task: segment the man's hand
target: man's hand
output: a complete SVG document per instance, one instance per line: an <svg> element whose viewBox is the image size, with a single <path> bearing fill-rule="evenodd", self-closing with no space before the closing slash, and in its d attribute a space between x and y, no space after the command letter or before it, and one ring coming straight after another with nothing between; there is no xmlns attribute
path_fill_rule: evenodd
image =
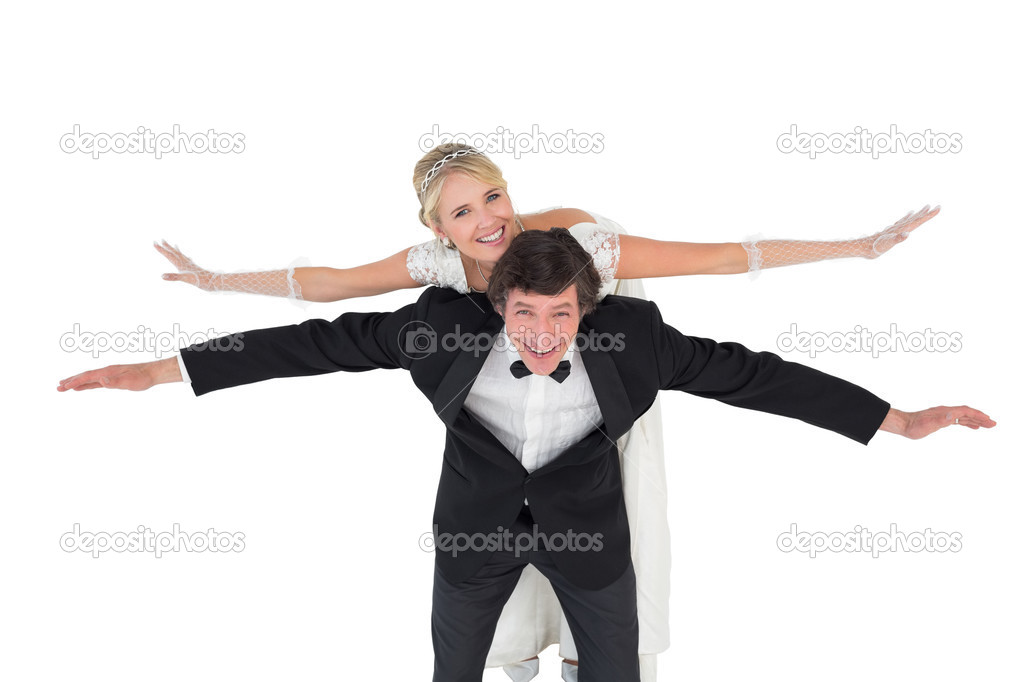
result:
<svg viewBox="0 0 1023 682"><path fill-rule="evenodd" d="M145 390L157 384L183 381L176 356L159 361L127 365L114 365L82 373L61 381L56 389L60 392L71 390L77 391L98 388L106 388L139 391Z"/></svg>
<svg viewBox="0 0 1023 682"><path fill-rule="evenodd" d="M891 432L912 439L920 439L942 428L952 425L965 426L975 430L979 428L991 428L997 424L985 414L967 406L950 407L940 406L917 412L904 412L891 408L879 430Z"/></svg>

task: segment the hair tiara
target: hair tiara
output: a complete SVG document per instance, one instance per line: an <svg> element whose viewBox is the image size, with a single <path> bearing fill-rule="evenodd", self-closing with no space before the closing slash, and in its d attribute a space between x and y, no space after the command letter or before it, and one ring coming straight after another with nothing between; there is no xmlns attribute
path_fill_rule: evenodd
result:
<svg viewBox="0 0 1023 682"><path fill-rule="evenodd" d="M447 155L434 164L428 172L421 184L420 195L421 201L424 196L427 188L432 179L436 176L439 171L449 160L468 155L485 155L480 151L472 147L462 149Z"/></svg>

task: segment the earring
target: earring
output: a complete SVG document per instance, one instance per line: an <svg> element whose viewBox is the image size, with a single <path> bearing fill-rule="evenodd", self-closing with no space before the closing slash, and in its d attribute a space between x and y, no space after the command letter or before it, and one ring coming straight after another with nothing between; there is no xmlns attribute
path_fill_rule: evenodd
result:
<svg viewBox="0 0 1023 682"><path fill-rule="evenodd" d="M444 246L449 249L453 249L455 248L451 241L449 237L445 235L446 236L443 236L441 240Z"/></svg>

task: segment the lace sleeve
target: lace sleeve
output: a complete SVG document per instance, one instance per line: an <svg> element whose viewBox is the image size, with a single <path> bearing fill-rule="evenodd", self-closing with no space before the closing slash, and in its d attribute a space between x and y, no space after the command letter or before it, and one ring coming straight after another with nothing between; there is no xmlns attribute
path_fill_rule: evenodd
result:
<svg viewBox="0 0 1023 682"><path fill-rule="evenodd" d="M410 277L421 284L437 286L454 289L462 293L468 293L468 287L463 266L456 250L444 248L436 239L415 246L410 249L406 263Z"/></svg>
<svg viewBox="0 0 1023 682"><path fill-rule="evenodd" d="M620 253L619 235L593 223L581 223L572 227L570 231L580 244L592 257L602 283L606 284L614 280L617 270Z"/></svg>
<svg viewBox="0 0 1023 682"><path fill-rule="evenodd" d="M598 301L610 294L647 299L642 279L613 279L602 284L601 288L598 294ZM617 268L620 263L620 250L617 238L613 240L606 236L603 240L598 240L598 248L589 250L594 256L594 260L600 270L602 260L611 261L604 268L605 272L610 269L616 277ZM629 234L621 225L614 221L591 211L587 211L596 225L589 224L590 231L601 232L618 237ZM599 255L598 251L605 255Z"/></svg>
<svg viewBox="0 0 1023 682"><path fill-rule="evenodd" d="M904 241L915 228L934 217L940 209L940 205L931 210L929 205L915 213L911 212L883 230L868 236L853 239L825 241L785 240L764 240L761 234L741 242L748 255L748 269L753 277L762 269L787 266L833 259L856 257L874 259L885 253L895 245Z"/></svg>
<svg viewBox="0 0 1023 682"><path fill-rule="evenodd" d="M411 248L408 254L406 264L410 276L417 282L424 285L438 285L438 274L435 264L435 258L434 254L435 242L426 242Z"/></svg>

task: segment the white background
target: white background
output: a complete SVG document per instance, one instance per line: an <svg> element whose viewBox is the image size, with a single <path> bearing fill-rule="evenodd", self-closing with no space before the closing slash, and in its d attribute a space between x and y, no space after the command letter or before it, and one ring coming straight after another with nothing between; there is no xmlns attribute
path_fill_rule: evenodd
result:
<svg viewBox="0 0 1023 682"><path fill-rule="evenodd" d="M307 307L261 297L209 294L159 278L169 267L149 244L166 237L206 267L234 270L284 267L297 256L340 268L375 260L427 239L410 180L427 132L576 131L603 135L600 154L494 154L521 212L559 204L599 212L640 236L676 241L739 241L752 234L814 240L871 234L927 203L943 205L942 214L878 261L851 260L745 275L649 280L646 289L668 322L685 332L777 352L776 338L793 323L806 331L931 330L962 334L958 353L779 353L862 385L904 410L969 403L1000 422L987 432L952 427L918 442L880 432L867 447L810 426L677 393L663 396L673 550L672 648L660 657L661 680L1020 679L1021 595L1017 240L1020 176L1019 23L995 5L861 3L826 9L814 3L689 5L422 2L379 5L38 4L5 10L0 36L3 71L3 190L6 400L0 516L3 522L0 678L13 680L428 679L433 666L429 622L433 557L417 547L430 522L443 442L443 428L406 374L382 371L269 382L197 398L181 384L145 392L56 393L58 379L98 366L150 360L153 353L68 353L58 342L77 322L84 331L239 331L358 311L394 309L414 300L418 291ZM958 554L782 554L774 540L793 523L808 531L939 530L963 535ZM246 534L242 553L104 554L61 552L58 539L77 522L86 531L215 530ZM89 132L171 131L244 133L242 154L66 155L57 143L76 123ZM827 154L817 158L778 152L775 140L794 123L805 132L938 131L963 137L958 154ZM552 648L539 680L559 679Z"/></svg>

